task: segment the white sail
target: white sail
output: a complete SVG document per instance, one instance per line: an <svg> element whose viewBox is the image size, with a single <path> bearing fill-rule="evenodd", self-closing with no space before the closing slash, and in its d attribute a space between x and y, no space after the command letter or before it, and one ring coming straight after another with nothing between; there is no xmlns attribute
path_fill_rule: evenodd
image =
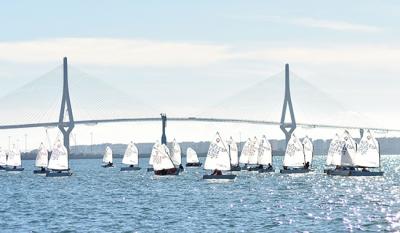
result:
<svg viewBox="0 0 400 233"><path fill-rule="evenodd" d="M188 148L187 149L186 155L187 157L187 163L199 163L199 161L196 151L190 147Z"/></svg>
<svg viewBox="0 0 400 233"><path fill-rule="evenodd" d="M378 142L373 136L369 130L367 130L367 131L363 136L360 142L358 149L358 154L355 165L362 167L376 168L380 167L380 157L379 144Z"/></svg>
<svg viewBox="0 0 400 233"><path fill-rule="evenodd" d="M335 134L335 136L331 141L327 156L326 165L330 166L331 165L335 166L341 164L341 159L344 143L344 141L340 138L338 134Z"/></svg>
<svg viewBox="0 0 400 233"><path fill-rule="evenodd" d="M303 147L300 141L293 133L288 143L284 158L283 164L284 166L293 167L299 167L304 166L305 161L304 150L303 152Z"/></svg>
<svg viewBox="0 0 400 233"><path fill-rule="evenodd" d="M310 165L312 163L313 155L313 145L311 140L310 140L307 135L303 140L302 142L303 146L304 153L305 157L305 162L309 162Z"/></svg>
<svg viewBox="0 0 400 233"><path fill-rule="evenodd" d="M253 140L252 139L251 148L250 146L251 151L249 155L248 164L252 165L256 165L258 162L258 157L259 145L259 141L255 136Z"/></svg>
<svg viewBox="0 0 400 233"><path fill-rule="evenodd" d="M103 158L103 163L107 163L105 164L112 163L113 161L113 156L112 149L108 146L107 145Z"/></svg>
<svg viewBox="0 0 400 233"><path fill-rule="evenodd" d="M342 137L344 144L342 152L341 160L339 165L344 166L355 166L355 162L357 158L357 145L354 140L351 136L347 130L344 133L343 137Z"/></svg>
<svg viewBox="0 0 400 233"><path fill-rule="evenodd" d="M263 135L260 141L258 153L258 164L263 165L268 165L268 164L272 165L272 148L270 143L267 139L265 135Z"/></svg>
<svg viewBox="0 0 400 233"><path fill-rule="evenodd" d="M43 143L41 143L38 150L37 155L35 162L35 166L38 167L42 167L44 168L48 166L48 150L46 148Z"/></svg>
<svg viewBox="0 0 400 233"><path fill-rule="evenodd" d="M152 148L152 149L149 160L149 165L153 165L154 156L158 147L159 143L159 141L156 141Z"/></svg>
<svg viewBox="0 0 400 233"><path fill-rule="evenodd" d="M214 139L210 144L210 145L205 162L204 167L204 169L213 170L215 169L220 170L230 170L231 168L230 156L229 155L226 147L221 137L218 132L217 132Z"/></svg>
<svg viewBox="0 0 400 233"><path fill-rule="evenodd" d="M66 147L62 144L60 140L58 140L55 144L52 151L48 165L48 168L54 170L68 170L68 153Z"/></svg>
<svg viewBox="0 0 400 233"><path fill-rule="evenodd" d="M253 143L251 139L249 137L248 139L245 143L242 149L241 156L240 154L239 162L243 164L248 164L249 162L249 157L251 153L252 149L252 143Z"/></svg>
<svg viewBox="0 0 400 233"><path fill-rule="evenodd" d="M174 165L178 166L181 165L181 150L180 145L176 142L175 138L172 143L171 152L171 159L174 164Z"/></svg>
<svg viewBox="0 0 400 233"><path fill-rule="evenodd" d="M234 166L238 166L239 162L238 149L236 142L234 141L232 137L231 136L227 143L228 144L228 148L230 153L231 165Z"/></svg>
<svg viewBox="0 0 400 233"><path fill-rule="evenodd" d="M139 154L138 149L134 143L132 142L130 142L127 147L124 154L122 162L123 164L132 165L138 165L138 158Z"/></svg>
<svg viewBox="0 0 400 233"><path fill-rule="evenodd" d="M169 153L168 155L169 149L164 145L163 145L156 143L155 145L153 159L153 167L155 171L161 170L164 169L169 169L174 168L174 165L171 159Z"/></svg>
<svg viewBox="0 0 400 233"><path fill-rule="evenodd" d="M5 151L0 147L0 166L5 166L7 161L7 155Z"/></svg>
<svg viewBox="0 0 400 233"><path fill-rule="evenodd" d="M14 145L12 150L8 153L7 162L6 160L6 165L11 166L21 166L21 154L19 150Z"/></svg>

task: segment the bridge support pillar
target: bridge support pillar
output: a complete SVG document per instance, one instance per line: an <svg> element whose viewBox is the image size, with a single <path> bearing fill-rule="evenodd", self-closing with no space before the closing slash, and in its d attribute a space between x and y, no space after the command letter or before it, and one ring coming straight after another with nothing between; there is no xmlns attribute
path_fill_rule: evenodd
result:
<svg viewBox="0 0 400 233"><path fill-rule="evenodd" d="M70 138L70 134L75 126L74 122L72 109L69 92L68 79L68 70L67 59L68 58L64 57L63 62L63 93L62 98L59 118L58 127L63 135L64 145L67 149L68 153L69 156L70 152L70 144L69 140Z"/></svg>
<svg viewBox="0 0 400 233"><path fill-rule="evenodd" d="M160 116L161 114L162 125L162 129L161 144L165 144L165 145L167 144L166 131L165 132L166 126L167 118L165 113L161 113Z"/></svg>
<svg viewBox="0 0 400 233"><path fill-rule="evenodd" d="M283 106L281 118L280 123L280 127L283 132L285 134L286 142L286 146L290 139L292 134L296 128L296 122L292 103L290 91L290 83L289 68L289 64L285 64L285 93ZM289 110L290 122L286 123L286 112L288 108Z"/></svg>

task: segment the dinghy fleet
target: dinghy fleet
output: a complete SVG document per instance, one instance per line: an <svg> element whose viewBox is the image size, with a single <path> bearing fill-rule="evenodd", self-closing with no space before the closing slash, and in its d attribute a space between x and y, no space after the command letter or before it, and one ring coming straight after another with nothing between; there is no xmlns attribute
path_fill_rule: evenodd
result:
<svg viewBox="0 0 400 233"><path fill-rule="evenodd" d="M275 173L271 144L265 135L247 139L239 155L238 145L232 137L225 139L217 131L210 144L204 164L204 169L210 172L202 177L206 180L234 180L240 171L264 173ZM382 176L383 172L378 169L381 168L379 143L368 129L358 144L346 129L342 135L336 134L331 141L327 156L325 174L333 176ZM182 151L178 142L174 139L168 146L157 141L153 145L149 160L147 171L152 172L157 176L178 175L184 171L182 163ZM312 169L312 162L314 153L312 140L306 136L302 139L293 134L288 142L283 160L283 166L279 171L283 174L309 173ZM35 162L37 169L32 172L36 174L44 174L49 177L68 176L72 175L69 168L69 156L67 150L61 141L58 139L50 151L41 143L37 151L37 156ZM0 170L11 171L23 171L21 160L21 153L15 145L7 153L0 148ZM127 146L122 161L123 166L119 170L123 172L140 170L139 163L139 151L135 143L131 142ZM186 167L201 167L202 165L195 150L189 146L186 151ZM113 161L113 151L108 145L105 150L101 166L105 168L115 168Z"/></svg>

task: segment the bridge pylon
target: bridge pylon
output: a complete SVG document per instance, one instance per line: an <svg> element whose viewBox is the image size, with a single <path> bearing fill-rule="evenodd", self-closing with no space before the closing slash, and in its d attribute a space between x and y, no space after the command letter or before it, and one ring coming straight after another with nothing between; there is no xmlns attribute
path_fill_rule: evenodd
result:
<svg viewBox="0 0 400 233"><path fill-rule="evenodd" d="M167 117L165 113L161 113L160 116L161 114L162 125L162 129L161 144L165 144L165 145L167 144L166 131L166 127Z"/></svg>
<svg viewBox="0 0 400 233"><path fill-rule="evenodd" d="M70 97L69 93L68 78L68 70L67 57L64 57L63 62L63 93L62 98L59 118L58 127L63 135L64 145L67 149L69 155L70 153L70 142L69 144L70 135L75 125L73 115ZM64 118L67 116L67 119Z"/></svg>
<svg viewBox="0 0 400 233"><path fill-rule="evenodd" d="M290 139L292 134L296 128L296 122L293 108L291 96L290 91L290 81L289 68L289 64L285 64L285 93L283 106L281 118L280 123L280 127L283 132L285 135L286 141L286 145ZM289 110L290 122L286 122L286 117L287 113L286 112L288 108Z"/></svg>

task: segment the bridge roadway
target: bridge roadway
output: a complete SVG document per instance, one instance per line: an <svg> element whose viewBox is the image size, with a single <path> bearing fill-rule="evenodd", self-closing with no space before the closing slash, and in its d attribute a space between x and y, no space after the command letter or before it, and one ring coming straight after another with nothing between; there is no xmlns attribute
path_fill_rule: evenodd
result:
<svg viewBox="0 0 400 233"><path fill-rule="evenodd" d="M199 122L234 123L248 124L269 125L281 125L280 122L269 121L240 119L218 118L192 117L169 117L167 121L186 122ZM122 118L108 119L86 120L82 120L74 121L75 125L82 125L99 124L108 123L131 122L149 122L160 121L160 117L155 117L151 118ZM373 131L394 132L400 132L400 129L378 128L363 127L334 125L321 124L317 124L297 123L297 126L303 127L314 128L327 128L350 129L368 129ZM59 123L57 122L48 122L46 123L18 124L10 125L0 125L0 129L15 129L24 128L47 127L57 127Z"/></svg>

